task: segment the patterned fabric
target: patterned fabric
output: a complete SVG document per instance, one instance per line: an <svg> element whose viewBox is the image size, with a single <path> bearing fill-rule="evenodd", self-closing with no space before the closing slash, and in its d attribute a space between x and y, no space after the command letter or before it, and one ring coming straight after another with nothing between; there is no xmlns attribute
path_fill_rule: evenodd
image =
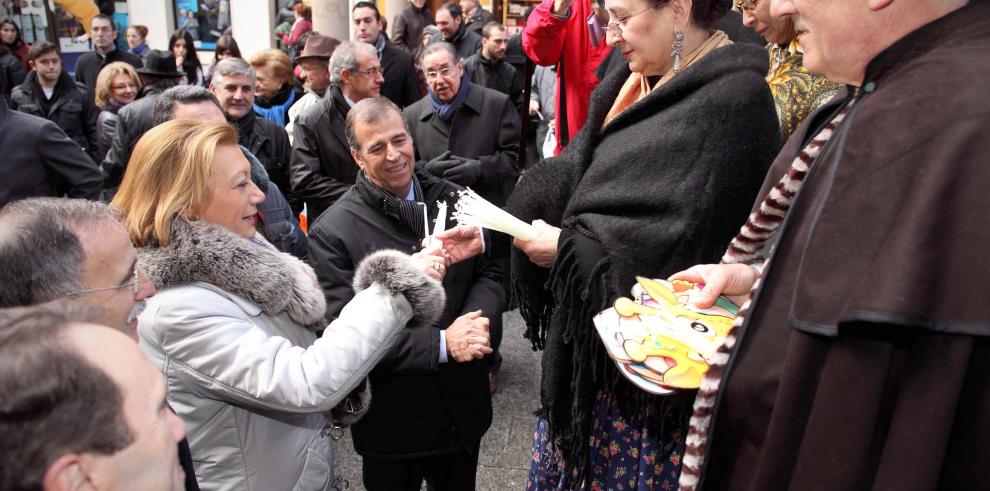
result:
<svg viewBox="0 0 990 491"><path fill-rule="evenodd" d="M684 434L675 432L667 439L659 439L647 429L656 427L657 420L666 415L660 415L655 404L638 405L632 397L623 397L601 391L595 401L589 447L591 472L589 485L577 482L570 476L564 475L559 455L551 449L547 420L541 417L537 419L532 450L532 460L527 485L527 491L541 491L575 489L631 491L676 489L685 443Z"/></svg>
<svg viewBox="0 0 990 491"><path fill-rule="evenodd" d="M853 98L802 150L792 163L788 171L767 195L758 209L751 214L737 236L733 240L722 259L722 263L738 263L749 264L764 260L768 261L754 266L762 273L771 256L764 251L764 245L776 233L811 166L842 121L855 98ZM685 455L679 485L682 491L693 491L697 488L703 464L714 405L724 371L735 343L738 330L743 324L750 308L753 295L760 287L760 280L756 280L747 298L739 310L737 316L725 340L711 361L698 392L690 422Z"/></svg>
<svg viewBox="0 0 990 491"><path fill-rule="evenodd" d="M803 55L795 39L788 47L774 44L768 45L770 61L770 69L766 78L774 99L782 134L782 141L785 141L803 120L816 109L831 99L840 87L821 76L809 73L803 66Z"/></svg>

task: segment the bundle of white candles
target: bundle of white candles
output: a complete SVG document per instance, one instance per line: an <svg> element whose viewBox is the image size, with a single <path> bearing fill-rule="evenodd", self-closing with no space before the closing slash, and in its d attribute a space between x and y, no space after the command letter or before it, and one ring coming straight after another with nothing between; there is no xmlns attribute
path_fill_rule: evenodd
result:
<svg viewBox="0 0 990 491"><path fill-rule="evenodd" d="M460 225L477 226L505 233L525 241L532 240L537 236L534 228L505 211L482 198L470 189L461 192L452 216Z"/></svg>

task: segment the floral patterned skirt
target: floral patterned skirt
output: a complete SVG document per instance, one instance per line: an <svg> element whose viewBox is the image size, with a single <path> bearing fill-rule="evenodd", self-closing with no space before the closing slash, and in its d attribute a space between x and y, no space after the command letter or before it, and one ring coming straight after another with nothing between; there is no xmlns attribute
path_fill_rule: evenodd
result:
<svg viewBox="0 0 990 491"><path fill-rule="evenodd" d="M575 477L564 474L559 455L552 448L549 441L548 422L543 418L537 419L532 450L532 458L526 490L538 491L579 489L606 490L677 490L682 458L685 449L684 432L673 432L669 441L661 441L647 429L656 427L657 409L652 405L638 406L619 396L602 391L596 396L590 442L591 484L584 484Z"/></svg>

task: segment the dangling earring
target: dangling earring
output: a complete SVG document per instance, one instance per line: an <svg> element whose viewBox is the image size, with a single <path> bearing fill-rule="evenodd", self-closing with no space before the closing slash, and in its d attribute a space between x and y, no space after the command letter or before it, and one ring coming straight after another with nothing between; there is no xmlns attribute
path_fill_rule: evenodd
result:
<svg viewBox="0 0 990 491"><path fill-rule="evenodd" d="M681 59L681 55L684 43L684 32L678 29L675 33L675 37L672 48L672 54L674 62L673 67L675 74L679 74L681 67L680 63Z"/></svg>

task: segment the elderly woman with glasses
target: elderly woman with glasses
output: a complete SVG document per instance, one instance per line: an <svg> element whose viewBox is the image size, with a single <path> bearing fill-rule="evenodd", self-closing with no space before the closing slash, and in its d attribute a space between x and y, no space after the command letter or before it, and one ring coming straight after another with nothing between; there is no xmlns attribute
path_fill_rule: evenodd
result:
<svg viewBox="0 0 990 491"><path fill-rule="evenodd" d="M332 441L340 437L340 425L356 421L371 400L366 374L384 357L404 326L432 325L443 308L444 294L439 282L427 277L418 261L395 251L380 251L360 263L354 276L355 295L332 324L324 323L326 301L311 267L290 255L279 252L258 233L258 205L265 196L250 179L250 166L237 144L237 132L229 124L181 119L158 125L140 139L112 205L119 208L143 269L159 291L138 320L139 346L166 376L169 386L168 401L187 425L196 474L202 489L327 489L341 485L334 480Z"/></svg>
<svg viewBox="0 0 990 491"><path fill-rule="evenodd" d="M764 79L767 69L766 52L758 46L732 44L725 34L709 27L730 8L730 0L604 0L609 17L605 39L627 59L629 65L612 73L593 92L586 123L561 155L544 160L522 177L509 204L510 212L535 226L539 235L531 241L516 240L513 255L514 285L534 348L543 348L542 417L538 422L529 484L531 489L584 487L606 489L665 488L676 485L694 391L657 396L638 390L620 374L595 333L592 318L630 290L637 275L662 279L701 258L717 259L743 222L779 144L780 134L770 92Z"/></svg>
<svg viewBox="0 0 990 491"><path fill-rule="evenodd" d="M770 68L767 77L773 96L781 128L782 140L786 140L802 121L813 111L833 98L838 90L838 84L830 81L823 76L808 72L803 65L803 51L798 43L797 34L792 19L785 17L773 17L770 12L770 0L741 0L736 3L736 8L742 12L744 25L753 29L768 42L767 48L769 52Z"/></svg>
<svg viewBox="0 0 990 491"><path fill-rule="evenodd" d="M130 64L123 62L113 62L102 68L97 78L95 90L95 104L101 111L97 118L97 148L100 159L104 157L110 148L116 129L118 118L118 112L121 108L135 100L141 87L141 81L136 71Z"/></svg>

